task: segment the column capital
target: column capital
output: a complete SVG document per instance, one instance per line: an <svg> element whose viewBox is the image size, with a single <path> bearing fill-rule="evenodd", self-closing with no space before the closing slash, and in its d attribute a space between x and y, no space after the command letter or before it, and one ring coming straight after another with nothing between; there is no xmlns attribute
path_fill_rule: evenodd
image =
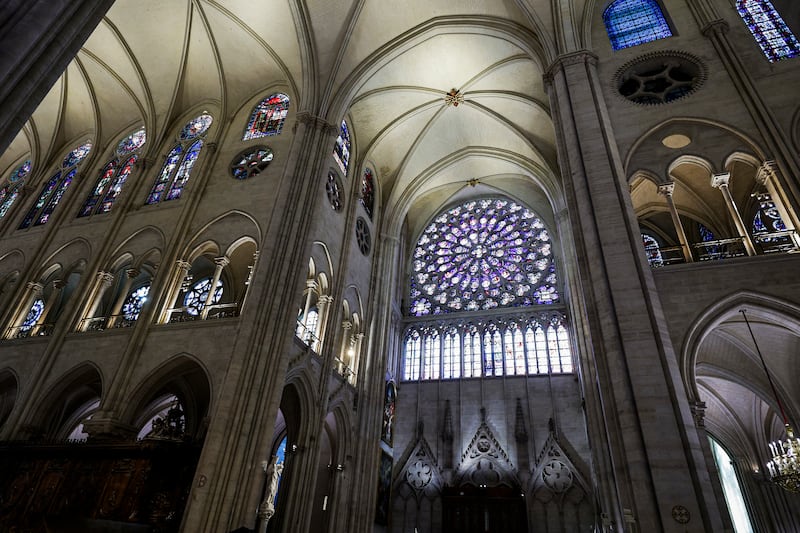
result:
<svg viewBox="0 0 800 533"><path fill-rule="evenodd" d="M712 174L710 183L713 188L717 188L728 187L729 183L731 177L729 172L722 173Z"/></svg>
<svg viewBox="0 0 800 533"><path fill-rule="evenodd" d="M353 325L351 321L347 320L344 320L342 323L342 328L346 331L352 329Z"/></svg>
<svg viewBox="0 0 800 533"><path fill-rule="evenodd" d="M96 279L104 285L109 285L114 281L114 276L112 273L104 271L98 271L96 275Z"/></svg>
<svg viewBox="0 0 800 533"><path fill-rule="evenodd" d="M136 278L141 272L141 270L137 268L130 268L126 270L126 276L131 279Z"/></svg>
<svg viewBox="0 0 800 533"><path fill-rule="evenodd" d="M329 122L322 117L314 115L307 111L301 111L295 114L296 121L293 127L293 133L295 133L299 124L302 124L313 129L318 129L327 135L338 135L339 131L339 126Z"/></svg>
<svg viewBox="0 0 800 533"><path fill-rule="evenodd" d="M669 182L658 185L658 195L670 197L673 195L675 187L675 181Z"/></svg>
<svg viewBox="0 0 800 533"><path fill-rule="evenodd" d="M67 284L66 280L60 279L56 279L52 281L53 287L53 288L59 290L63 289Z"/></svg>
<svg viewBox="0 0 800 533"><path fill-rule="evenodd" d="M701 29L701 33L708 38L717 36L721 36L728 33L730 29L729 25L726 21L721 19L717 19L712 21L708 23Z"/></svg>
<svg viewBox="0 0 800 533"><path fill-rule="evenodd" d="M598 56L594 53L588 50L579 50L577 51L568 53L558 56L548 67L543 75L544 80L547 85L551 84L556 74L568 66L580 64L590 64L596 66L598 62Z"/></svg>
<svg viewBox="0 0 800 533"><path fill-rule="evenodd" d="M27 288L34 294L41 294L44 288L44 285L38 282L31 282L33 281L26 283L26 288Z"/></svg>
<svg viewBox="0 0 800 533"><path fill-rule="evenodd" d="M220 257L216 257L214 260L215 265L223 268L230 264L230 259L226 256L222 256Z"/></svg>
<svg viewBox="0 0 800 533"><path fill-rule="evenodd" d="M755 178L757 182L761 185L766 185L768 181L773 180L777 177L778 169L776 162L772 160L768 160L763 163L758 169Z"/></svg>
<svg viewBox="0 0 800 533"><path fill-rule="evenodd" d="M322 295L318 297L318 303L323 303L327 304L332 303L334 299L332 296L328 295Z"/></svg>
<svg viewBox="0 0 800 533"><path fill-rule="evenodd" d="M177 267L182 270L188 271L191 267L191 263L182 259L180 259L176 261L176 263Z"/></svg>
<svg viewBox="0 0 800 533"><path fill-rule="evenodd" d="M690 409L695 421L697 427L700 428L706 427L704 422L706 406L705 402L700 401L690 402Z"/></svg>

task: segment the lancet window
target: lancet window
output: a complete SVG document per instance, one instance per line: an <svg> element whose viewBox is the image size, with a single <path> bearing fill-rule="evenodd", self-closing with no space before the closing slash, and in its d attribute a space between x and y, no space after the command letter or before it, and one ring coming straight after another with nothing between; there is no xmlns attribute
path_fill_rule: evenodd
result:
<svg viewBox="0 0 800 533"><path fill-rule="evenodd" d="M276 93L262 100L256 105L251 114L244 134L242 140L248 140L267 136L278 135L281 133L288 111L290 99L287 95L280 93Z"/></svg>
<svg viewBox="0 0 800 533"><path fill-rule="evenodd" d="M374 182L374 175L371 169L365 168L362 179L361 194L361 198L360 200L363 208L371 220L373 215L375 197Z"/></svg>
<svg viewBox="0 0 800 533"><path fill-rule="evenodd" d="M88 142L71 151L63 160L60 168L45 184L39 196L20 225L20 229L46 224L60 201L70 185L76 177L80 163L84 160L91 150L92 144Z"/></svg>
<svg viewBox="0 0 800 533"><path fill-rule="evenodd" d="M120 193L125 182L131 173L138 158L140 150L146 142L146 134L144 129L140 129L120 141L116 149L116 157L110 160L103 169L92 191L77 216L82 217L109 212Z"/></svg>
<svg viewBox="0 0 800 533"><path fill-rule="evenodd" d="M200 154L204 144L204 138L213 121L213 117L208 114L202 114L187 123L179 133L177 142L167 156L148 197L146 203L147 205L180 198L183 190L190 177L191 172Z"/></svg>
<svg viewBox="0 0 800 533"><path fill-rule="evenodd" d="M641 235L643 242L646 255L649 263L651 267L658 267L663 266L664 262L662 257L659 243L654 237L643 232Z"/></svg>
<svg viewBox="0 0 800 533"><path fill-rule="evenodd" d="M800 44L781 16L775 9L769 0L737 0L736 7L739 14L764 54L771 63L783 59L800 56Z"/></svg>
<svg viewBox="0 0 800 533"><path fill-rule="evenodd" d="M349 129L346 121L342 121L339 135L336 140L333 155L344 176L347 176L349 166L351 145Z"/></svg>
<svg viewBox="0 0 800 533"><path fill-rule="evenodd" d="M673 36L672 32L660 7L656 0L616 0L609 5L603 13L603 18L608 35L614 50L618 50Z"/></svg>
<svg viewBox="0 0 800 533"><path fill-rule="evenodd" d="M5 184L0 190L0 220L4 217L19 196L21 188L24 184L25 178L29 175L31 168L31 160L26 160L14 169L10 174Z"/></svg>

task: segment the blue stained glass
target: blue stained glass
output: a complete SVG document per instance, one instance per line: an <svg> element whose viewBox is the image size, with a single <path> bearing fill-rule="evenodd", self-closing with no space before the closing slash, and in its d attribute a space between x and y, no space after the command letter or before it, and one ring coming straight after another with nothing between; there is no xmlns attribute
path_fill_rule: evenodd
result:
<svg viewBox="0 0 800 533"><path fill-rule="evenodd" d="M471 310L551 304L560 301L548 232L542 231L543 222L523 206L500 198L471 201L451 209L434 220L421 235L414 251L410 287L411 314L417 316Z"/></svg>
<svg viewBox="0 0 800 533"><path fill-rule="evenodd" d="M31 169L31 160L26 160L13 171L10 175L8 179L9 183L15 183L25 178L29 173Z"/></svg>
<svg viewBox="0 0 800 533"><path fill-rule="evenodd" d="M351 145L348 124L343 120L340 127L340 133L336 140L333 155L344 176L347 176L347 170L348 172Z"/></svg>
<svg viewBox="0 0 800 533"><path fill-rule="evenodd" d="M45 185L42 192L34 205L28 213L20 226L20 229L28 228L32 224L41 208L46 204L47 200L60 181L61 175L61 171L58 171Z"/></svg>
<svg viewBox="0 0 800 533"><path fill-rule="evenodd" d="M34 225L41 225L46 224L58 204L77 173L77 169L73 169L66 175L57 188Z"/></svg>
<svg viewBox="0 0 800 533"><path fill-rule="evenodd" d="M140 149L146 143L146 133L144 127L121 140L117 147L116 152L120 156L124 156Z"/></svg>
<svg viewBox="0 0 800 533"><path fill-rule="evenodd" d="M10 185L6 185L4 188L0 189L0 219L4 217L19 195L19 189Z"/></svg>
<svg viewBox="0 0 800 533"><path fill-rule="evenodd" d="M92 144L88 142L70 152L64 159L62 164L62 168L68 168L76 165L80 163L89 153L91 150Z"/></svg>
<svg viewBox="0 0 800 533"><path fill-rule="evenodd" d="M739 14L767 58L771 63L783 59L800 56L800 43L769 0L737 0L736 5Z"/></svg>
<svg viewBox="0 0 800 533"><path fill-rule="evenodd" d="M170 200L180 198L183 188L188 181L191 171L202 148L203 144L203 140L197 140L191 147L184 158L178 170L165 200Z"/></svg>
<svg viewBox="0 0 800 533"><path fill-rule="evenodd" d="M137 320L149 293L150 287L149 283L136 289L129 294L124 303L122 309L122 313L125 319L131 321Z"/></svg>
<svg viewBox="0 0 800 533"><path fill-rule="evenodd" d="M183 149L181 145L176 145L168 155L157 179L146 202L148 205L156 203L160 201L163 192L170 180L173 172L180 162Z"/></svg>
<svg viewBox="0 0 800 533"><path fill-rule="evenodd" d="M264 99L256 105L251 115L244 135L242 140L248 140L261 137L280 134L288 112L289 104L289 97L284 94L278 93L270 96Z"/></svg>
<svg viewBox="0 0 800 533"><path fill-rule="evenodd" d="M603 14L603 18L610 41L614 50L618 50L665 38L672 36L672 32L656 0L617 0L606 8Z"/></svg>
<svg viewBox="0 0 800 533"><path fill-rule="evenodd" d="M279 468L280 473L278 476L278 481L276 486L276 490L273 502L273 506L277 506L278 495L280 491L280 485L282 478L282 474L285 467L287 442L288 437L287 439L286 435L281 441L275 454L276 458L275 468Z"/></svg>
<svg viewBox="0 0 800 533"><path fill-rule="evenodd" d="M701 242L708 242L716 240L715 235L706 227L702 224L698 224L699 233L701 238Z"/></svg>
<svg viewBox="0 0 800 533"><path fill-rule="evenodd" d="M206 278L197 282L186 294L184 298L184 305L187 313L194 316L199 315L202 310L205 306L205 303L211 288L211 278ZM211 305L218 303L223 293L223 284L222 280L218 280L211 300Z"/></svg>
<svg viewBox="0 0 800 533"><path fill-rule="evenodd" d="M29 331L37 322L41 316L45 307L43 299L36 299L33 303L25 319L21 325L20 328L21 331Z"/></svg>
<svg viewBox="0 0 800 533"><path fill-rule="evenodd" d="M642 237L646 255L649 263L651 267L658 267L663 265L663 259L660 250L659 244L655 238L648 234L642 233L641 236Z"/></svg>
<svg viewBox="0 0 800 533"><path fill-rule="evenodd" d="M204 135L213 122L213 117L207 114L202 114L191 121L184 126L179 135L181 141L191 140L203 135Z"/></svg>

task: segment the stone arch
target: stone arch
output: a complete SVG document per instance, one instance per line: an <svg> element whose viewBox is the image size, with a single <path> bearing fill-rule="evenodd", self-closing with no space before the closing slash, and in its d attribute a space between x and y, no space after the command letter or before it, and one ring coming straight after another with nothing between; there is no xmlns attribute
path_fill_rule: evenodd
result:
<svg viewBox="0 0 800 533"><path fill-rule="evenodd" d="M104 381L102 370L92 362L86 361L81 363L59 376L49 379L49 385L34 403L35 407L33 413L28 421L23 421L22 432L29 438L66 439L74 427L90 414L89 409L92 405L96 408L104 393Z"/></svg>
<svg viewBox="0 0 800 533"><path fill-rule="evenodd" d="M156 404L166 396L173 396L178 399L185 415L184 439L199 441L204 439L207 426L207 419L212 409L213 399L212 381L207 370L199 360L190 354L182 353L172 357L150 372L131 390L129 402L122 412L121 420L140 431L155 413Z"/></svg>
<svg viewBox="0 0 800 533"><path fill-rule="evenodd" d="M164 249L166 240L164 234L159 228L152 226L147 226L138 230L123 240L114 250L110 255L110 259L108 264L108 268L114 269L122 257L126 254L130 255L134 264L156 251L160 259Z"/></svg>
<svg viewBox="0 0 800 533"><path fill-rule="evenodd" d="M10 368L4 368L0 373L0 430L2 428L11 413L15 407L19 389L19 380L17 374Z"/></svg>

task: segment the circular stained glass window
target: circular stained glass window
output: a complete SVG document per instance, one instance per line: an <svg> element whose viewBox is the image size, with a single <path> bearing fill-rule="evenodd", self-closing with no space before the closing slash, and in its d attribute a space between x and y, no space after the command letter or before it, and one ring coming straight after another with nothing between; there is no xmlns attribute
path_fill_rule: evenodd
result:
<svg viewBox="0 0 800 533"><path fill-rule="evenodd" d="M144 128L139 130L124 138L118 145L116 149L117 155L124 156L140 149L146 143L146 133Z"/></svg>
<svg viewBox="0 0 800 533"><path fill-rule="evenodd" d="M188 314L194 316L199 315L205 305L211 286L211 278L206 278L196 282L186 294L184 298L184 306ZM223 290L223 281L218 279L211 302L212 305L218 303L221 297Z"/></svg>
<svg viewBox="0 0 800 533"><path fill-rule="evenodd" d="M529 210L509 200L496 198L471 201L453 208L439 215L422 233L414 250L411 268L410 297L410 313L415 316L554 303L558 301L557 281L550 237L542 220Z"/></svg>
<svg viewBox="0 0 800 533"><path fill-rule="evenodd" d="M89 153L91 151L92 145L89 141L70 152L65 158L62 163L62 168L68 168L76 165L80 163Z"/></svg>
<svg viewBox="0 0 800 533"><path fill-rule="evenodd" d="M356 234L356 239L359 249L364 256L368 255L371 248L371 237L368 225L364 218L358 217L355 228Z"/></svg>
<svg viewBox="0 0 800 533"><path fill-rule="evenodd" d="M233 159L231 163L231 172L234 178L241 179L246 179L257 175L267 167L273 159L274 155L270 149L264 146L246 150Z"/></svg>
<svg viewBox="0 0 800 533"><path fill-rule="evenodd" d="M140 287L131 292L124 302L122 309L122 313L125 319L131 321L137 320L149 293L150 285L148 284Z"/></svg>
<svg viewBox="0 0 800 533"><path fill-rule="evenodd" d="M208 114L202 114L186 124L179 134L180 140L190 140L199 137L205 133L213 122L213 117Z"/></svg>
<svg viewBox="0 0 800 533"><path fill-rule="evenodd" d="M12 171L8 179L9 183L15 183L25 178L29 173L31 169L31 160L27 160Z"/></svg>
<svg viewBox="0 0 800 533"><path fill-rule="evenodd" d="M337 175L332 171L330 171L326 183L326 191L329 202L334 211L340 211L342 207L341 196L341 186Z"/></svg>
<svg viewBox="0 0 800 533"><path fill-rule="evenodd" d="M25 319L20 328L21 331L28 331L34 326L41 316L43 312L44 308L44 301L41 299L36 299L32 305Z"/></svg>

